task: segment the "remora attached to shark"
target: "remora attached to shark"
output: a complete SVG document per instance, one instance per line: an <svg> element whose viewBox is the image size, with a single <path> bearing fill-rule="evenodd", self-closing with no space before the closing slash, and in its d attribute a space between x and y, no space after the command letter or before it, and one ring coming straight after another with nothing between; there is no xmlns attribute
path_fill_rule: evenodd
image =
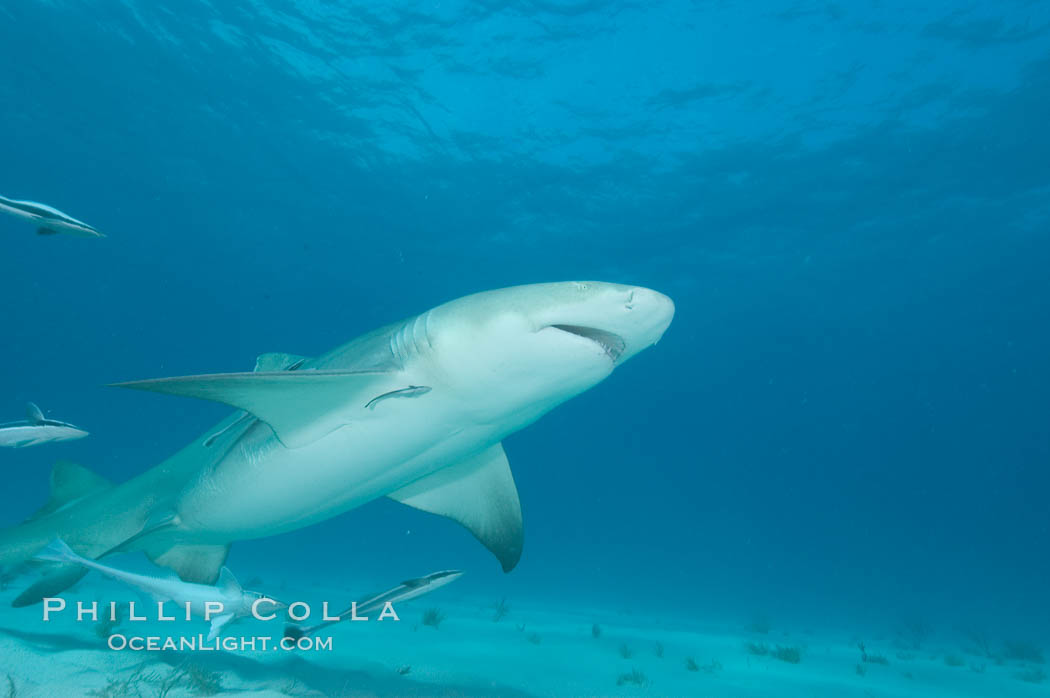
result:
<svg viewBox="0 0 1050 698"><path fill-rule="evenodd" d="M38 202L10 199L0 195L0 210L29 221L38 226L37 231L38 235L52 235L60 233L66 233L77 237L94 238L102 238L107 236L97 229L50 206Z"/></svg>
<svg viewBox="0 0 1050 698"><path fill-rule="evenodd" d="M53 500L31 520L0 533L0 565L17 565L58 536L84 556L96 558L116 550L143 550L154 562L174 569L186 581L210 583L217 577L232 541L273 535L316 523L383 496L461 523L495 555L507 572L518 563L524 542L519 498L501 441L568 399L596 385L627 360L658 341L672 320L675 305L664 295L644 288L597 282L563 282L498 289L454 300L410 319L375 330L315 359L274 353L260 357L255 371L139 381L124 386L223 402L241 410L154 469L67 506ZM66 565L52 570L14 601L23 606L55 594L80 578L80 568ZM80 480L99 480L85 470L67 466L53 482L53 499L74 497Z"/></svg>
<svg viewBox="0 0 1050 698"><path fill-rule="evenodd" d="M46 418L38 407L32 403L28 403L26 410L27 419L23 421L0 424L0 447L21 448L54 442L74 440L86 437L89 433L71 424Z"/></svg>
<svg viewBox="0 0 1050 698"><path fill-rule="evenodd" d="M172 602L182 608L168 608L165 612L177 614L188 605L192 618L206 618L207 604L216 603L221 604L221 611L210 619L209 641L213 640L229 622L252 615L252 605L259 599L268 598L258 593L244 590L226 567L221 568L217 585L206 585L130 572L96 562L77 555L62 539L55 539L36 556L34 560L76 565L94 571L143 592L159 602ZM271 599L266 605L266 613L284 604Z"/></svg>

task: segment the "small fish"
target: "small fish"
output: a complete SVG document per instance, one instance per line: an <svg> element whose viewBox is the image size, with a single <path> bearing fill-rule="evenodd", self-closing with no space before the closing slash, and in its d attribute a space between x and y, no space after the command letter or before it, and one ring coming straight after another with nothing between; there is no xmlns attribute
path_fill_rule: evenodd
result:
<svg viewBox="0 0 1050 698"><path fill-rule="evenodd" d="M0 424L0 447L21 448L47 443L74 440L86 437L89 433L71 424L55 420L46 419L39 408L30 402L27 406L27 419L23 421Z"/></svg>
<svg viewBox="0 0 1050 698"><path fill-rule="evenodd" d="M429 574L423 577L407 580L396 586L380 593L369 596L355 603L338 615L338 620L325 621L312 626L305 627L290 623L285 626L284 636L296 639L313 633L321 629L356 615L360 617L370 612L382 609L385 604L406 601L434 591L458 579L464 572L457 570L447 570Z"/></svg>
<svg viewBox="0 0 1050 698"><path fill-rule="evenodd" d="M94 238L107 237L97 229L62 212L50 206L36 202L10 199L0 196L0 210L30 221L39 226L36 232L40 235L52 235L60 233L66 233L77 237Z"/></svg>
<svg viewBox="0 0 1050 698"><path fill-rule="evenodd" d="M36 560L76 565L91 570L144 592L158 601L172 601L177 607L166 609L167 613L180 613L179 607L184 608L188 605L192 617L205 617L206 604L217 602L222 604L222 610L210 620L209 642L217 637L228 623L252 615L252 604L259 599L268 599L269 603L263 608L267 612L286 605L256 592L244 590L226 567L221 568L217 584L209 585L185 582L176 578L166 578L128 572L78 555L62 539L56 539L35 556Z"/></svg>
<svg viewBox="0 0 1050 698"><path fill-rule="evenodd" d="M426 386L417 386L411 385L405 388L388 392L380 395L370 400L365 406L368 409L373 409L377 403L387 398L416 397L430 392L433 388Z"/></svg>
<svg viewBox="0 0 1050 698"><path fill-rule="evenodd" d="M203 447L209 447L223 434L246 421L255 419L250 413L244 412L238 419L232 422L217 432L208 437L203 443Z"/></svg>

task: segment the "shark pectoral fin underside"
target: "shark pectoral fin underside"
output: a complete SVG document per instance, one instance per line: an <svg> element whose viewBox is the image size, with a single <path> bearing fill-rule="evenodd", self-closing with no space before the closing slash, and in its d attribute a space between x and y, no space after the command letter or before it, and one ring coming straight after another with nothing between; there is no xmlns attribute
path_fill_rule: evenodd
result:
<svg viewBox="0 0 1050 698"><path fill-rule="evenodd" d="M26 520L29 521L44 517L74 502L105 490L112 486L110 482L104 478L77 464L67 461L57 461L53 467L50 476L50 498L45 504Z"/></svg>
<svg viewBox="0 0 1050 698"><path fill-rule="evenodd" d="M291 371L296 370L309 358L303 356L292 354L276 352L260 354L257 358L254 372L262 372Z"/></svg>
<svg viewBox="0 0 1050 698"><path fill-rule="evenodd" d="M12 606L17 608L32 605L41 601L45 598L54 598L85 576L89 570L81 565L69 563L55 565L37 581L18 595L12 602Z"/></svg>
<svg viewBox="0 0 1050 698"><path fill-rule="evenodd" d="M234 614L230 613L225 614L214 617L211 621L211 626L208 638L209 642L213 641L221 632L224 626L234 619Z"/></svg>
<svg viewBox="0 0 1050 698"><path fill-rule="evenodd" d="M501 444L497 443L471 458L438 471L387 496L409 506L453 519L465 527L497 557L506 573L519 562L523 546L523 528L520 504L510 467Z"/></svg>
<svg viewBox="0 0 1050 698"><path fill-rule="evenodd" d="M274 352L258 355L253 372L293 371L298 369L309 358L292 354ZM241 416L210 436L203 442L203 446L210 447L221 436L250 419L253 420L257 417L245 411Z"/></svg>
<svg viewBox="0 0 1050 698"><path fill-rule="evenodd" d="M380 385L388 385L390 373L377 371L302 370L290 371L214 374L145 380L114 384L116 386L216 401L247 411L270 426L280 441L288 448L298 448L309 444L348 423L346 412L355 405L359 410L375 393Z"/></svg>
<svg viewBox="0 0 1050 698"><path fill-rule="evenodd" d="M230 546L188 545L175 545L159 554L146 553L148 557L156 564L174 571L181 580L196 584L214 585L226 561L226 556L230 554Z"/></svg>
<svg viewBox="0 0 1050 698"><path fill-rule="evenodd" d="M138 532L118 543L103 553L99 558L114 554L127 552L137 549L136 544L152 534L176 528L180 523L177 513L169 509L160 509L151 514Z"/></svg>
<svg viewBox="0 0 1050 698"><path fill-rule="evenodd" d="M230 545L179 545L171 547L159 555L149 557L154 563L171 569L184 581L193 583L213 585L217 582L229 551Z"/></svg>

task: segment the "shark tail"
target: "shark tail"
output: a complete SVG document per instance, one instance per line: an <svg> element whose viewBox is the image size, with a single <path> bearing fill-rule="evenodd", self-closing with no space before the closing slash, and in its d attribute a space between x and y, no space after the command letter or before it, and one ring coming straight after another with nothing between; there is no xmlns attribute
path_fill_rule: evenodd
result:
<svg viewBox="0 0 1050 698"><path fill-rule="evenodd" d="M20 524L0 529L0 566L10 569L22 567L38 552L56 538L76 537L77 532L83 528L83 523L71 516L80 504L108 491L113 486L108 481L80 465L67 461L57 461L50 474L50 496L47 502ZM96 551L81 551L90 556Z"/></svg>
<svg viewBox="0 0 1050 698"><path fill-rule="evenodd" d="M80 514L82 506L89 505L112 488L111 483L86 468L68 461L58 461L50 473L50 499L24 522L0 530L0 567L4 568L7 580L38 567L42 575L12 601L14 607L31 605L46 597L54 597L74 584L89 571L81 562L96 557L109 546L130 535L130 530L141 524L132 517L123 525L115 526L104 535L84 535L86 522ZM74 539L83 557L74 552L60 539L68 538Z"/></svg>
<svg viewBox="0 0 1050 698"><path fill-rule="evenodd" d="M57 538L33 556L32 561L60 563L47 572L37 581L16 597L11 604L15 607L22 607L34 604L44 598L53 597L79 581L88 571L87 560L73 551L63 540Z"/></svg>

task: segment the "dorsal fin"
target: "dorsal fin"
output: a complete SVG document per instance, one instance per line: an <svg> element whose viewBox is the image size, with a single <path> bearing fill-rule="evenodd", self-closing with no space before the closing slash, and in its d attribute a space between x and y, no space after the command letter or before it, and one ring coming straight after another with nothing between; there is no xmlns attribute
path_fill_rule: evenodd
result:
<svg viewBox="0 0 1050 698"><path fill-rule="evenodd" d="M241 586L230 570L225 566L221 568L216 586L228 593L238 595L242 594L243 591Z"/></svg>
<svg viewBox="0 0 1050 698"><path fill-rule="evenodd" d="M84 467L72 462L63 460L55 463L50 474L50 497L43 507L34 513L28 520L34 520L53 513L75 502L105 490L112 486L109 481Z"/></svg>
<svg viewBox="0 0 1050 698"><path fill-rule="evenodd" d="M214 641L221 633L225 625L226 625L235 619L235 614L231 612L214 617L211 621L210 630L208 637L208 642Z"/></svg>
<svg viewBox="0 0 1050 698"><path fill-rule="evenodd" d="M39 407L31 402L26 405L26 414L27 420L35 424L40 424L45 421L45 417Z"/></svg>
<svg viewBox="0 0 1050 698"><path fill-rule="evenodd" d="M289 371L298 369L309 358L303 356L287 353L273 352L259 355L253 372L284 371Z"/></svg>
<svg viewBox="0 0 1050 698"><path fill-rule="evenodd" d="M497 444L461 462L437 471L387 496L409 506L453 519L465 527L497 557L506 573L514 568L521 557L523 545L523 528L519 499L507 459L501 444Z"/></svg>

